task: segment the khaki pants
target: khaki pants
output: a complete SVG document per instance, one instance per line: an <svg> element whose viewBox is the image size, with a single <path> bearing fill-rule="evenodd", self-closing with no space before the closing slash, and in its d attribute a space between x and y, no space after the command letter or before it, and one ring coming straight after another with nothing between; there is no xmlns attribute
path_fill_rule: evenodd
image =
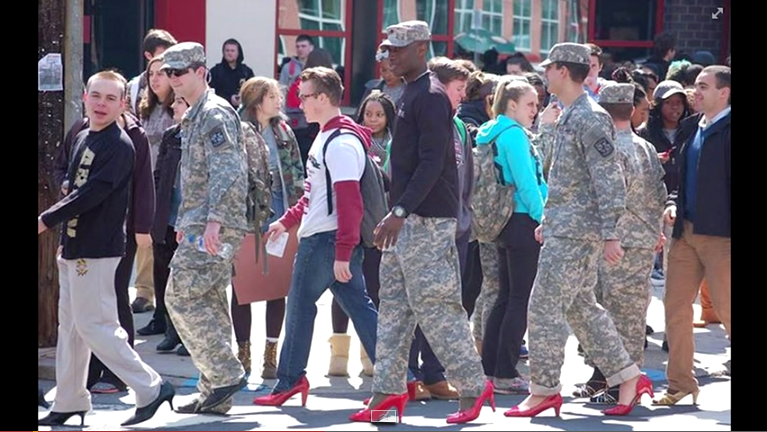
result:
<svg viewBox="0 0 767 432"><path fill-rule="evenodd" d="M729 337L731 332L731 239L728 238L693 234L693 224L685 220L682 238L673 240L670 249L664 301L667 337L669 346L669 358L666 372L669 383L669 390L691 392L699 388L693 372L694 362L693 305L704 276L707 281L714 309L724 325Z"/></svg>
<svg viewBox="0 0 767 432"><path fill-rule="evenodd" d="M58 260L60 293L59 304L59 326L56 356L56 373L57 389L52 411L61 412L88 411L92 408L90 394L86 387L89 361L92 352L119 378L136 392L136 407L144 407L157 398L162 380L158 373L140 359L139 355L129 346L127 334L118 321L115 288L115 271L121 258L64 260L59 255Z"/></svg>
<svg viewBox="0 0 767 432"><path fill-rule="evenodd" d="M136 277L134 285L137 291L136 296L152 301L154 300L153 260L153 254L151 246L150 248L138 248L136 254Z"/></svg>

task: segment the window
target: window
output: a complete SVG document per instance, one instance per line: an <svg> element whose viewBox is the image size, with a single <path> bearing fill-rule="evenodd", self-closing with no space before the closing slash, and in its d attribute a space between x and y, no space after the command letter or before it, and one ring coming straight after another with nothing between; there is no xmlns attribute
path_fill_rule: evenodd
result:
<svg viewBox="0 0 767 432"><path fill-rule="evenodd" d="M314 46L330 52L335 68L344 67L350 54L351 22L351 6L349 0L279 0L277 10L277 34L278 40L275 66L279 67L285 56L296 56L295 43L297 36L304 34L311 36L314 41ZM349 88L351 74L345 74L344 81L344 87ZM348 103L349 97L346 93L344 103Z"/></svg>
<svg viewBox="0 0 767 432"><path fill-rule="evenodd" d="M464 33L470 31L472 27L474 11L474 0L455 0L454 21L454 34Z"/></svg>
<svg viewBox="0 0 767 432"><path fill-rule="evenodd" d="M559 26L559 0L543 0L542 3L541 30L541 45L540 47L541 53L547 53L554 44L558 43L559 38L558 34Z"/></svg>
<svg viewBox="0 0 767 432"><path fill-rule="evenodd" d="M482 27L497 35L501 36L503 28L502 26L503 22L503 0L483 0L483 8L481 13L482 19Z"/></svg>
<svg viewBox="0 0 767 432"><path fill-rule="evenodd" d="M567 28L566 41L577 43L585 43L587 30L585 25L582 26L582 23L584 15L581 10L579 0L567 0Z"/></svg>
<svg viewBox="0 0 767 432"><path fill-rule="evenodd" d="M525 51L529 52L531 49L531 32L532 0L515 0L513 4L513 35L512 40L515 46L518 51Z"/></svg>
<svg viewBox="0 0 767 432"><path fill-rule="evenodd" d="M651 41L655 35L656 25L657 5L655 1L601 0L594 0L595 14L595 33L593 38L598 41L606 40L617 41Z"/></svg>
<svg viewBox="0 0 767 432"><path fill-rule="evenodd" d="M440 55L446 55L451 51L452 37L448 36L448 22L449 18L448 7L448 1L444 0L382 0L383 10L383 24L381 30L381 38L385 39L385 29L389 26L405 20L422 20L429 24L432 35L432 40L427 57L429 58Z"/></svg>

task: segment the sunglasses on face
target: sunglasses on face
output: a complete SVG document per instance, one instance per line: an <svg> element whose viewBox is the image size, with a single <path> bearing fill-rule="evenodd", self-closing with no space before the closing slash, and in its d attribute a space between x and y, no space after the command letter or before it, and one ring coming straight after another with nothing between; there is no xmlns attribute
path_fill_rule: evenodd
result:
<svg viewBox="0 0 767 432"><path fill-rule="evenodd" d="M180 77L188 73L191 70L188 68L186 69L165 69L164 71L169 78L174 76L176 77Z"/></svg>

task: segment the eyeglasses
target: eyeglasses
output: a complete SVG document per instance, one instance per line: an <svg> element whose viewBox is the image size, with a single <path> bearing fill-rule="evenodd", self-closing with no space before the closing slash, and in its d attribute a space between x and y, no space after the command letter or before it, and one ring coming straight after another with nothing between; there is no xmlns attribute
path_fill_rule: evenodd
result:
<svg viewBox="0 0 767 432"><path fill-rule="evenodd" d="M305 102L308 98L313 97L315 97L319 95L319 93L303 94L299 93L297 93L298 98L303 102Z"/></svg>
<svg viewBox="0 0 767 432"><path fill-rule="evenodd" d="M174 76L176 77L180 77L188 73L191 70L188 68L186 69L165 69L164 71L169 78Z"/></svg>

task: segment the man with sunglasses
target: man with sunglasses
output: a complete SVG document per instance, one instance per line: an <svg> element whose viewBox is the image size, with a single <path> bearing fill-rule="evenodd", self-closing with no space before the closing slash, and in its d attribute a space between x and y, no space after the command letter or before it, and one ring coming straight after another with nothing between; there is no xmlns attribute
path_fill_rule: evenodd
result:
<svg viewBox="0 0 767 432"><path fill-rule="evenodd" d="M192 42L183 42L170 48L164 53L162 70L169 76L171 85L176 95L184 98L191 105L181 120L182 138L182 151L180 177L182 199L176 224L178 247L170 264L171 271L166 290L166 306L178 333L200 373L198 385L201 395L176 411L184 413L225 413L231 408L233 395L247 384L243 367L231 348L231 324L226 289L231 280L232 257L219 255L222 244L229 244L234 251L238 250L246 230L247 165L240 141L240 118L231 105L208 87L205 55L202 45ZM204 252L197 248L197 243L202 237Z"/></svg>

